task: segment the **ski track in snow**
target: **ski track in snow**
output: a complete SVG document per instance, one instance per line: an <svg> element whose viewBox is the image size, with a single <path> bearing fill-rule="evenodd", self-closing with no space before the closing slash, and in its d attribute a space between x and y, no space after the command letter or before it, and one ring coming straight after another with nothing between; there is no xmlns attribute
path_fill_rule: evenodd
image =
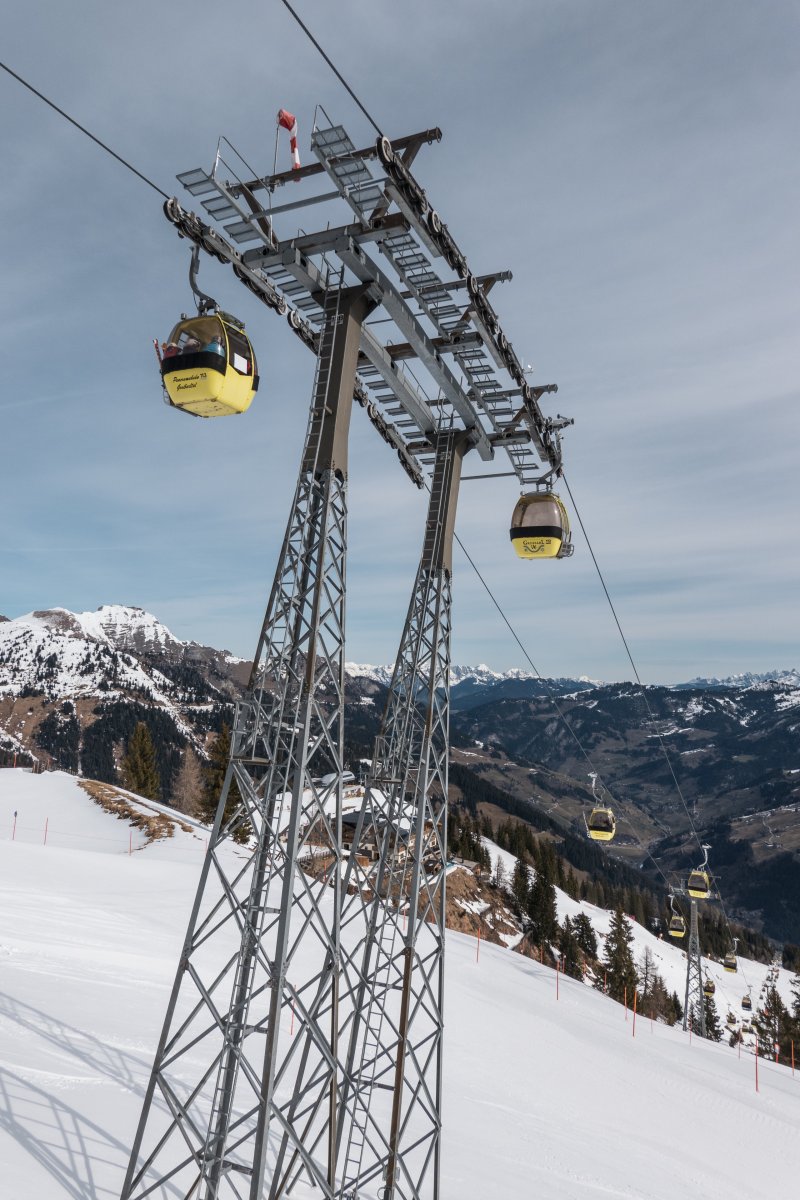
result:
<svg viewBox="0 0 800 1200"><path fill-rule="evenodd" d="M761 1092L754 1093L754 1058L638 1018L634 1038L632 1016L592 988L562 976L557 1001L555 972L501 947L483 943L476 963L475 940L450 932L447 954L442 1200L682 1200L687 1194L709 1200L746 1200L795 1196L800 1165L800 1078L781 1065L759 1061ZM128 823L98 809L70 776L2 770L0 782L0 1194L8 1200L110 1200L118 1196L200 869L205 833L201 825L129 853ZM649 944L669 987L682 994L683 952L634 925L636 956ZM608 928L609 914L559 895L559 916L587 910L599 933ZM48 815L54 828L72 831L73 841L20 837L20 827L41 830ZM747 979L757 987L767 967L747 962ZM717 981L733 994L741 990L739 976ZM158 1200L178 1200L174 1187L154 1192ZM509 875L515 860L489 843L493 856L503 856ZM18 812L18 839L10 841L14 809ZM788 973L781 972L780 991L788 999ZM298 1200L312 1194L298 1187Z"/></svg>

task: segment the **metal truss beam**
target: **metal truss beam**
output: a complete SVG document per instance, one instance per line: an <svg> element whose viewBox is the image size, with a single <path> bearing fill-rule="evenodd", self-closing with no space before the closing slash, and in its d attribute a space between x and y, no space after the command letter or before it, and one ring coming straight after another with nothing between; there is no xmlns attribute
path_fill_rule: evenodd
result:
<svg viewBox="0 0 800 1200"><path fill-rule="evenodd" d="M122 1200L166 1194L188 1200L280 1200L301 1175L328 1200L334 1196L338 1088L338 1008L343 730L347 440L361 325L372 307L363 287L344 290L329 288L306 441L295 495L247 691L236 712L230 761L122 1193Z"/></svg>
<svg viewBox="0 0 800 1200"><path fill-rule="evenodd" d="M345 871L342 923L343 970L341 995L349 997L340 1031L340 1042L348 1044L338 1126L339 1199L439 1200L448 769L452 543L462 459L470 447L465 432L439 434L423 548L375 754Z"/></svg>
<svg viewBox="0 0 800 1200"><path fill-rule="evenodd" d="M407 227L407 222L398 214L393 214L375 223L371 228L365 230L360 224L352 224L301 235L281 242L275 251L270 251L266 247L248 251L242 256L246 264L254 268L267 268L283 262L282 255L296 251L303 255L318 254L327 252L333 249L344 240L355 238L361 241L378 241L389 235Z"/></svg>
<svg viewBox="0 0 800 1200"><path fill-rule="evenodd" d="M479 422L476 407L442 359L432 341L412 314L392 282L366 254L360 246L351 241L335 248L338 256L360 281L375 286L375 301L381 303L412 346L417 356L463 420L465 427L472 437L482 459L489 461L493 453L484 429Z"/></svg>
<svg viewBox="0 0 800 1200"><path fill-rule="evenodd" d="M323 173L324 167L319 163L311 163L296 170L289 170L249 181L242 185L251 191L262 189L270 190L288 183L293 183ZM422 145L441 141L442 131L437 127L431 129L391 140L391 145L395 152L403 152L404 161L410 166L417 152ZM374 143L369 146L352 152L348 157L365 160L377 157L376 147Z"/></svg>
<svg viewBox="0 0 800 1200"><path fill-rule="evenodd" d="M431 339L431 344L438 353L456 353L460 350L482 344L478 334L466 332L453 338L436 337ZM392 361L396 361L418 357L417 351L411 344L407 343L388 343L384 349Z"/></svg>

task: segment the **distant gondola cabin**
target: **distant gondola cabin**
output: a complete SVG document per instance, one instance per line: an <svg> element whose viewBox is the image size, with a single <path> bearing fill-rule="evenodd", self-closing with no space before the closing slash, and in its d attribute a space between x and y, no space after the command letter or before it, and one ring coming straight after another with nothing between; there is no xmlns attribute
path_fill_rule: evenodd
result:
<svg viewBox="0 0 800 1200"><path fill-rule="evenodd" d="M613 812L610 808L599 806L592 809L587 825L590 838L601 841L610 841L615 837L616 824Z"/></svg>
<svg viewBox="0 0 800 1200"><path fill-rule="evenodd" d="M258 387L257 365L252 346L242 324L226 313L219 312L181 320L171 332L168 342L163 345L160 358L162 379L170 404L190 414L206 418L243 413L248 409Z"/></svg>
<svg viewBox="0 0 800 1200"><path fill-rule="evenodd" d="M536 492L521 496L514 509L511 522L510 537L517 555L522 559L556 558L566 557L572 553L569 519L564 504L556 494L551 492Z"/></svg>
<svg viewBox="0 0 800 1200"><path fill-rule="evenodd" d="M687 890L690 896L701 899L708 899L711 890L709 877L706 871L696 869L691 871L687 883Z"/></svg>
<svg viewBox="0 0 800 1200"><path fill-rule="evenodd" d="M686 932L686 926L684 918L680 915L674 914L670 920L668 930L669 935L676 938L681 938L685 936Z"/></svg>

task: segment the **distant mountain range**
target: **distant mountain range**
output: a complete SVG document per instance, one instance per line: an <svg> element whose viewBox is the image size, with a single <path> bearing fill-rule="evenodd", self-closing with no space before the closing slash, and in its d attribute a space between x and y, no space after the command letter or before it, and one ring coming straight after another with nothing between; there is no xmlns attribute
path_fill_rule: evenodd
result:
<svg viewBox="0 0 800 1200"><path fill-rule="evenodd" d="M787 940L800 941L800 672L787 670L694 681L671 687L647 686L644 699L638 685L565 678L544 681L522 670L499 672L481 666L453 666L451 734L454 760L519 804L535 806L567 830L582 832L590 796L589 771L597 771L606 795L626 813L611 852L647 869L645 846L667 870L683 871L696 855L690 823L714 846L713 863L744 918ZM202 757L222 720L231 721L234 702L246 686L251 664L229 653L177 638L156 617L135 606L104 605L95 612L73 613L60 607L0 621L0 761L33 760L114 783L127 740L137 721L146 720L155 743L164 797L168 797L184 746L190 745ZM348 664L346 742L348 764L357 771L369 760L392 668Z"/></svg>

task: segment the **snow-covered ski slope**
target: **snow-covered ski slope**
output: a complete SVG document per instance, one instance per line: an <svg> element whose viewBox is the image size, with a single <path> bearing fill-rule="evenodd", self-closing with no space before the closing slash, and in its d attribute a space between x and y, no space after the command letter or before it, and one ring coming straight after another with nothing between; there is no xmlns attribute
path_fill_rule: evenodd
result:
<svg viewBox="0 0 800 1200"><path fill-rule="evenodd" d="M720 963L703 957L704 974L715 982L714 1003L717 1009L720 1027L724 1027L729 1011L740 1021L751 1019L759 1005L759 998L767 984L769 965L742 958L738 960L737 973L727 972ZM689 935L682 939L658 936L631 920L630 927L633 937L632 952L637 965L641 964L646 950L650 950L654 968L662 977L669 991L676 993L683 1005L686 982L686 963L685 946ZM588 916L598 937L602 954L602 943L610 928L612 913L583 901L576 901L556 887L558 921L563 922L565 917L573 918L582 913ZM516 861L515 856L501 849L484 837L483 842L489 851L494 871L498 858L503 862L507 880L511 880ZM780 967L775 985L788 1009L793 1005L792 983L794 978L791 972ZM753 1011L748 1015L741 1007L742 998L749 993ZM689 921L689 901L681 902L688 927ZM800 1064L800 1045L797 1058Z"/></svg>
<svg viewBox="0 0 800 1200"><path fill-rule="evenodd" d="M760 1093L755 1094L753 1057L638 1019L636 1029L621 1007L579 982L560 978L558 1000L554 972L500 947L477 943L464 935L448 936L443 1165L443 1200L614 1200L678 1200L688 1194L710 1200L743 1200L795 1196L800 1172L800 1072L760 1060ZM71 777L0 770L0 1194L4 1200L109 1200L117 1198L199 871L205 837L201 826L148 846L131 839L128 823L97 808ZM168 1200L177 1194L168 1188L153 1194ZM18 812L16 841L11 841L14 810ZM48 820L48 844L39 836ZM50 835L67 828L71 839Z"/></svg>

